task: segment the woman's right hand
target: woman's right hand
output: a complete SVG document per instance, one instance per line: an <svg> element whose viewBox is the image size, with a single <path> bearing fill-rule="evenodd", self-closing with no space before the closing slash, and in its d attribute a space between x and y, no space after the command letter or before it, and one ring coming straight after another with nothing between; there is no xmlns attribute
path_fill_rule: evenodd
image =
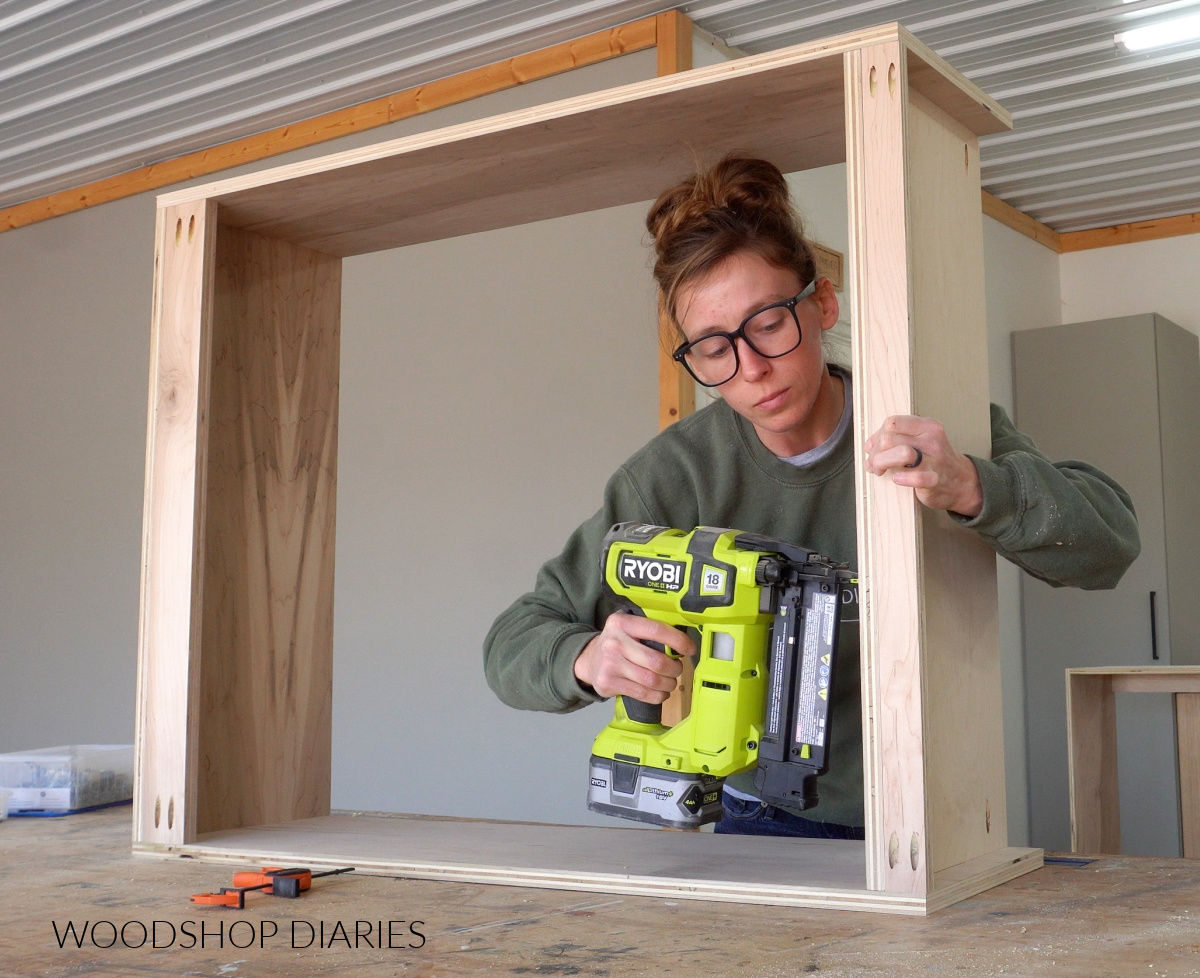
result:
<svg viewBox="0 0 1200 978"><path fill-rule="evenodd" d="M663 703L675 688L682 669L681 661L642 643L647 641L656 642L684 656L692 656L696 651L694 642L686 633L653 619L619 612L608 616L602 631L588 642L574 662L574 673L577 679L593 688L601 696L625 695L647 703Z"/></svg>

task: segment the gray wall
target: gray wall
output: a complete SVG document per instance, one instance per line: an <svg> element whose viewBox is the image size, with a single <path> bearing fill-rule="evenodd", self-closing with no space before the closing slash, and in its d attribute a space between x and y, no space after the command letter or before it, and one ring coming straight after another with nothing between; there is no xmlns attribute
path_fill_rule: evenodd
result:
<svg viewBox="0 0 1200 978"><path fill-rule="evenodd" d="M656 431L655 296L642 243L645 205L631 206L357 258L345 264L335 609L334 802L340 807L567 822L580 821L590 741L610 716L612 706L598 705L565 717L520 713L501 704L486 686L481 667L481 642L494 617L532 584L538 567L599 504L602 487L613 470Z"/></svg>
<svg viewBox="0 0 1200 978"><path fill-rule="evenodd" d="M604 479L655 430L653 299L641 204L617 209L348 260L345 265L335 643L334 803L343 807L582 822L583 771L591 739L610 714L606 705L561 718L519 713L500 706L483 682L478 644L494 615L531 584L536 568L598 504ZM154 197L146 194L0 235L0 752L61 742L132 741ZM1052 321L1058 293L1044 279L1056 256L985 220L989 327L995 335L992 398L1008 402L1007 330ZM654 53L644 52L225 174L257 169L653 75ZM791 178L811 234L838 250L846 250L844 166ZM1005 673L1012 842L1023 842L1023 726ZM1019 672L1019 618L1002 589L1002 634L1007 670ZM718 57L698 44L697 64Z"/></svg>
<svg viewBox="0 0 1200 978"><path fill-rule="evenodd" d="M139 576L155 195L148 192L0 235L0 752L70 742L132 742L133 736ZM655 54L651 49L384 127L209 177L204 181L264 168L650 77L655 73ZM584 320L596 327L605 321L600 311L584 309ZM347 322L348 348L363 328ZM376 324L380 333L395 328L390 317ZM352 360L343 368L353 377Z"/></svg>

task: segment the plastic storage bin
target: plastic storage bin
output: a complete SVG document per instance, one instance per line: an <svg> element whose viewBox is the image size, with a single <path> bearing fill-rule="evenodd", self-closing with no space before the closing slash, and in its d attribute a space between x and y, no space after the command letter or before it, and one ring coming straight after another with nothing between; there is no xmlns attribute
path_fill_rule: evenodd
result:
<svg viewBox="0 0 1200 978"><path fill-rule="evenodd" d="M11 791L7 809L10 815L31 814L60 814L130 800L133 793L133 745L71 745L4 754L0 754L0 787Z"/></svg>

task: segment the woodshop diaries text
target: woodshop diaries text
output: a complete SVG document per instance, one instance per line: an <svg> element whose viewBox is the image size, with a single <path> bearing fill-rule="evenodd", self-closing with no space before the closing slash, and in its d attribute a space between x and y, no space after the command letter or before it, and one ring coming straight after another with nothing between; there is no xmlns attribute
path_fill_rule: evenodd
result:
<svg viewBox="0 0 1200 978"><path fill-rule="evenodd" d="M323 921L291 920L281 935L278 921L263 918L256 922L243 919L230 922L222 920L184 921L178 925L166 920L153 920L148 924L135 919L119 924L107 920L76 922L68 919L61 927L58 921L52 921L55 939L60 949L70 946L81 948L88 944L100 949L110 949L119 945L129 949L204 948L244 948L289 942L292 949L344 947L348 948L395 949L421 948L425 943L424 921L387 920Z"/></svg>

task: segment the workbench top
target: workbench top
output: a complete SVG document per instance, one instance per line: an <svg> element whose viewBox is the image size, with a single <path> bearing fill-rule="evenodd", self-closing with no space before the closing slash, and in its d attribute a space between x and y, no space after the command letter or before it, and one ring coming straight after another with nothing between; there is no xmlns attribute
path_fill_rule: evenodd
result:
<svg viewBox="0 0 1200 978"><path fill-rule="evenodd" d="M130 852L131 810L121 807L57 819L13 818L0 823L0 976L212 975L239 978L352 974L357 978L448 975L662 975L675 973L771 978L817 972L828 976L990 975L1171 976L1200 975L1200 861L1127 857L1074 857L1048 866L926 918L598 895L550 890L347 875L318 881L298 902L250 894L245 912L193 906L187 896L228 885L234 867L135 857ZM173 945L162 949L135 946L155 923L160 945L175 932ZM68 922L89 927L81 949L70 936L58 947ZM199 947L201 922L208 937Z"/></svg>

